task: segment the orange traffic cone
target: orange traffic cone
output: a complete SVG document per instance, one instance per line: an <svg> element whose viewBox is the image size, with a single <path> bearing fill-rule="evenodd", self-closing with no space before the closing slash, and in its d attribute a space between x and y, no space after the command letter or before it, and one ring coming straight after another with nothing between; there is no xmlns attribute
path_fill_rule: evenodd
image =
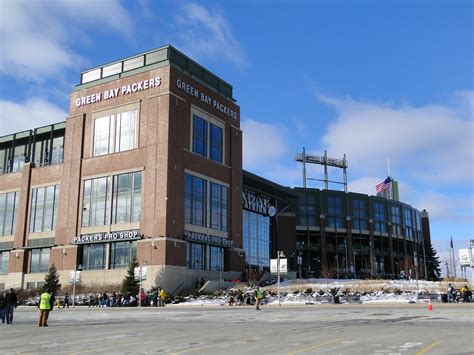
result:
<svg viewBox="0 0 474 355"><path fill-rule="evenodd" d="M431 311L433 310L432 304L430 299L429 301L428 310Z"/></svg>

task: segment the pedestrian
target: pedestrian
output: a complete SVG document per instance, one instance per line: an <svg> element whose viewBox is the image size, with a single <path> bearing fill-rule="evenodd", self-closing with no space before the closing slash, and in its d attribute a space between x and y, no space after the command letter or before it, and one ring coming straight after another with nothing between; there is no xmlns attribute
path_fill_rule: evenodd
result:
<svg viewBox="0 0 474 355"><path fill-rule="evenodd" d="M254 292L255 297L256 301L256 310L260 310L260 304L263 297L263 295L261 291L260 291L258 286L257 286Z"/></svg>
<svg viewBox="0 0 474 355"><path fill-rule="evenodd" d="M64 308L67 306L68 309L69 307L69 296L67 292L64 297L63 309Z"/></svg>
<svg viewBox="0 0 474 355"><path fill-rule="evenodd" d="M7 324L12 324L13 320L13 315L14 311L17 307L17 296L14 291L12 287L7 294L5 298L6 298L6 305L5 309L6 315L5 313Z"/></svg>
<svg viewBox="0 0 474 355"><path fill-rule="evenodd" d="M38 305L39 311L39 317L38 326L40 327L44 327L48 326L47 322L49 317L49 313L52 309L52 294L47 290L45 290L40 296L40 301Z"/></svg>
<svg viewBox="0 0 474 355"><path fill-rule="evenodd" d="M453 292L454 290L453 286L449 282L447 289L448 302L450 303L454 302Z"/></svg>
<svg viewBox="0 0 474 355"><path fill-rule="evenodd" d="M163 288L162 287L159 294L160 302L160 307L164 307L165 305L166 294Z"/></svg>
<svg viewBox="0 0 474 355"><path fill-rule="evenodd" d="M5 323L5 317L6 299L6 293L1 293L0 296L0 316L2 323Z"/></svg>
<svg viewBox="0 0 474 355"><path fill-rule="evenodd" d="M114 291L112 295L112 302L111 306L114 307L118 306L117 305L117 295L115 291Z"/></svg>
<svg viewBox="0 0 474 355"><path fill-rule="evenodd" d="M198 289L199 289L199 283L200 285L199 280L197 277L195 280L195 288Z"/></svg>
<svg viewBox="0 0 474 355"><path fill-rule="evenodd" d="M88 299L88 307L91 308L89 307L94 306L94 297L92 293L90 293Z"/></svg>
<svg viewBox="0 0 474 355"><path fill-rule="evenodd" d="M204 287L205 282L203 277L202 279L201 277L200 284L200 288Z"/></svg>

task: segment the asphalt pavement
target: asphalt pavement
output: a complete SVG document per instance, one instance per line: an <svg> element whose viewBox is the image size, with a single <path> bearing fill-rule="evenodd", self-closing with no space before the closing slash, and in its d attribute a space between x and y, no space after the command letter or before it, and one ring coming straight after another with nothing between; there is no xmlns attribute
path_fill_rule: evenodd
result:
<svg viewBox="0 0 474 355"><path fill-rule="evenodd" d="M330 305L266 305L259 311L249 306L192 306L168 305L163 308L94 308L82 307L54 310L50 317L48 328L37 327L37 310L33 307L19 307L15 312L13 325L0 324L0 353L30 353L53 354L62 353L77 354L81 353L202 354L412 354L474 354L474 304L442 304L436 303L432 312L428 310L426 304L380 304L364 305L352 304Z"/></svg>

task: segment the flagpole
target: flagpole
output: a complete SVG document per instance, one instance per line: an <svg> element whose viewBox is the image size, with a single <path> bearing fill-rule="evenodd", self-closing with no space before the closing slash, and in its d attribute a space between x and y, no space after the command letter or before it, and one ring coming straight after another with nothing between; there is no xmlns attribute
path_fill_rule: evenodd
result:
<svg viewBox="0 0 474 355"><path fill-rule="evenodd" d="M456 278L456 274L455 257L453 244L453 240L451 235L451 244L452 260L453 264L452 265L454 276L454 278Z"/></svg>
<svg viewBox="0 0 474 355"><path fill-rule="evenodd" d="M391 176L390 171L390 165L389 158L387 158L387 162L388 176L390 177Z"/></svg>

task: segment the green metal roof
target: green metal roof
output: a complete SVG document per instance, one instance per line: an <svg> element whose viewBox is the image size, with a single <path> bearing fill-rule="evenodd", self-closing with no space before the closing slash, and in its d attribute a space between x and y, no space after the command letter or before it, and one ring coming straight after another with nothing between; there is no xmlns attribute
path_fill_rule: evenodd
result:
<svg viewBox="0 0 474 355"><path fill-rule="evenodd" d="M80 82L76 87L76 91L121 78L127 77L135 74L170 65L189 75L215 92L234 102L233 95L233 90L232 86L191 59L170 45L125 58L120 60L95 67L81 72L81 78Z"/></svg>

